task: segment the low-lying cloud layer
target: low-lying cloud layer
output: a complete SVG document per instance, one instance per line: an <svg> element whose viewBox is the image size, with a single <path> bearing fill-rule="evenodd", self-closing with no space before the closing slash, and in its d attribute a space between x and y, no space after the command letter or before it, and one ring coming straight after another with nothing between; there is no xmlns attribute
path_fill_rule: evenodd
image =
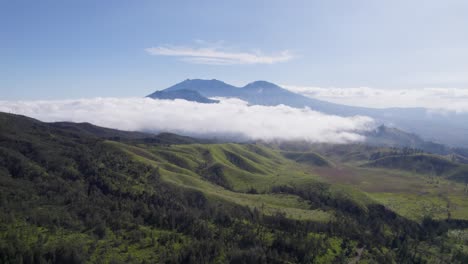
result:
<svg viewBox="0 0 468 264"><path fill-rule="evenodd" d="M394 107L422 107L434 110L453 111L461 113L468 113L468 89L454 88L433 88L411 89L381 89L365 87L351 88L330 88L284 85L286 89L311 97L337 103L358 106L381 108Z"/></svg>
<svg viewBox="0 0 468 264"><path fill-rule="evenodd" d="M124 130L163 132L171 132L195 136L237 136L244 139L263 140L306 140L312 142L324 142L343 143L363 140L362 136L357 133L373 129L373 120L367 117L358 116L349 118L327 115L308 109L297 109L282 105L278 106L250 106L245 102L238 99L224 99L218 104L203 104L181 100L156 100L148 98L94 98L90 99L51 101L0 101L0 111L25 115L47 122L60 121L83 122L89 122L100 126Z"/></svg>

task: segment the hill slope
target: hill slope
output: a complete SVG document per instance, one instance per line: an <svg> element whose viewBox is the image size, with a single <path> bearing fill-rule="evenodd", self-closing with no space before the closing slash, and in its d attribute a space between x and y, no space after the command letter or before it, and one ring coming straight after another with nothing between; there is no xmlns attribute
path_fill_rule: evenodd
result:
<svg viewBox="0 0 468 264"><path fill-rule="evenodd" d="M47 124L29 118L0 113L0 262L26 262L81 263L85 262L126 263L160 262L169 263L285 263L290 262L309 263L347 262L353 259L355 250L363 251L362 260L373 262L413 262L420 258L427 261L444 259L453 263L462 262L466 255L458 249L458 243L446 237L437 238L449 228L464 228L468 224L463 221L444 221L428 220L421 224L403 217L384 207L359 190L338 184L330 184L310 170L323 168L299 163L285 158L276 150L260 145L242 144L169 144L145 140L144 134L114 131L84 124ZM451 253L426 253L438 249L440 240ZM114 134L119 135L120 141L109 140ZM177 137L170 137L176 143Z"/></svg>
<svg viewBox="0 0 468 264"><path fill-rule="evenodd" d="M451 172L455 169L461 166L444 158L433 155L421 154L413 154L411 155L405 155L385 156L367 163L366 166L373 167L379 167L393 169L398 169L405 170L418 173L422 173L440 176L445 175Z"/></svg>
<svg viewBox="0 0 468 264"><path fill-rule="evenodd" d="M410 133L394 128L382 125L373 130L364 134L366 138L366 143L370 145L389 147L399 147L401 148L406 147L416 149L420 149L426 152L437 154L446 155L455 153L455 150L448 147L444 145L424 140L416 134Z"/></svg>

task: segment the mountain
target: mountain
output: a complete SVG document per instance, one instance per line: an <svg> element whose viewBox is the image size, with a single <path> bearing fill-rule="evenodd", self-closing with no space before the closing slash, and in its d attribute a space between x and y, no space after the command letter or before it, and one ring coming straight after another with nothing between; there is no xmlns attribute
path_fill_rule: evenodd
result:
<svg viewBox="0 0 468 264"><path fill-rule="evenodd" d="M208 97L234 97L239 98L248 102L251 104L264 105L275 105L284 104L289 106L301 108L314 106L313 109L319 111L333 114L344 115L350 115L357 114L357 107L345 106L331 103L306 97L289 91L267 81L258 81L250 83L243 87L236 87L218 80L189 79L163 90L164 91L189 90L197 91L202 95Z"/></svg>
<svg viewBox="0 0 468 264"><path fill-rule="evenodd" d="M183 99L188 101L192 101L200 103L217 103L220 101L210 99L203 96L198 92L193 90L180 89L180 90L157 91L147 96L147 97L155 99L167 99L171 100L178 99Z"/></svg>
<svg viewBox="0 0 468 264"><path fill-rule="evenodd" d="M236 97L238 92L237 87L227 84L221 81L215 79L211 80L192 79L188 79L182 82L181 82L163 90L164 91L189 90L197 91L202 95L206 97L218 97L216 96L225 97Z"/></svg>
<svg viewBox="0 0 468 264"><path fill-rule="evenodd" d="M445 178L443 172L435 178L404 171L412 168L399 159L397 168L386 168L390 162L377 163L371 168L350 162L344 163L325 152L315 155L313 151L299 152L288 149L281 150L261 144L200 144L197 140L175 135L154 135L108 129L85 123L46 123L22 116L0 113L0 263L350 263L358 261L368 263L466 263L468 256L463 237L468 226L467 204L462 183ZM459 181L463 181L464 171L459 169L454 176ZM367 151L348 145L350 152ZM147 139L171 139L171 143Z"/></svg>
<svg viewBox="0 0 468 264"><path fill-rule="evenodd" d="M162 91L190 90L199 92L202 96L209 97L236 97L246 101L252 104L272 106L282 104L297 108L301 108L308 107L317 111L329 114L343 116L365 115L374 118L378 124L385 124L420 135L426 140L450 145L454 147L468 147L468 137L466 137L466 131L468 131L468 114L454 113L441 113L432 111L422 108L392 108L380 109L349 106L332 103L308 97L292 92L272 83L264 81L258 81L250 83L243 87L236 87L218 80L205 80L197 79L191 80L189 79L168 88Z"/></svg>

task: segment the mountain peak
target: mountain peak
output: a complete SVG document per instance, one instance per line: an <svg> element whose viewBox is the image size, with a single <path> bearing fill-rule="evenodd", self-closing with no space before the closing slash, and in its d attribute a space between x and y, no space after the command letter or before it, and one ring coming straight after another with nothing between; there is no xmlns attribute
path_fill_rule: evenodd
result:
<svg viewBox="0 0 468 264"><path fill-rule="evenodd" d="M201 84L205 85L210 84L225 84L223 85L227 84L222 81L215 79L210 79L212 80L206 79L187 79L175 85L174 86L182 84L189 84L193 85L196 84Z"/></svg>
<svg viewBox="0 0 468 264"><path fill-rule="evenodd" d="M203 79L187 79L170 87L164 90L167 90L165 91L182 90L194 90L199 92L203 94L203 91L207 89L224 89L234 87L230 85L223 82L219 80L213 79L209 80Z"/></svg>
<svg viewBox="0 0 468 264"><path fill-rule="evenodd" d="M250 89L255 88L261 88L272 89L282 88L277 85L273 83L261 80L257 81L255 81L250 83L243 87L246 88Z"/></svg>

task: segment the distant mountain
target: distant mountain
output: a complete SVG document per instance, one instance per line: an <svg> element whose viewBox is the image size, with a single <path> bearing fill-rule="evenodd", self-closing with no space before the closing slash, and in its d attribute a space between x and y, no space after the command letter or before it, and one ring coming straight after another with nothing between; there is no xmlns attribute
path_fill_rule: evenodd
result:
<svg viewBox="0 0 468 264"><path fill-rule="evenodd" d="M179 90L173 90L157 91L147 96L147 97L155 99L168 99L172 100L177 99L183 99L188 101L192 101L202 103L217 103L220 101L210 99L203 96L198 92L194 90L181 89Z"/></svg>
<svg viewBox="0 0 468 264"><path fill-rule="evenodd" d="M365 115L374 118L378 124L387 124L400 129L421 135L425 140L429 140L457 147L468 147L468 139L467 135L468 127L468 114L446 113L438 113L422 108L394 108L380 109L342 105L328 102L304 96L287 90L275 84L264 81L258 81L250 83L243 87L238 87L216 80L188 79L164 90L164 92L182 90L188 90L197 91L201 95L207 97L235 97L246 101L251 104L272 106L282 104L297 108L309 107L313 110L329 114L343 116Z"/></svg>
<svg viewBox="0 0 468 264"><path fill-rule="evenodd" d="M250 83L243 87L236 87L218 80L188 79L182 82L163 90L164 91L189 90L197 91L202 95L206 97L234 97L239 98L252 104L272 106L282 104L297 108L310 107L314 110L339 115L355 115L360 113L359 108L355 107L336 104L314 99L298 94L289 91L275 84L265 81L257 81Z"/></svg>

